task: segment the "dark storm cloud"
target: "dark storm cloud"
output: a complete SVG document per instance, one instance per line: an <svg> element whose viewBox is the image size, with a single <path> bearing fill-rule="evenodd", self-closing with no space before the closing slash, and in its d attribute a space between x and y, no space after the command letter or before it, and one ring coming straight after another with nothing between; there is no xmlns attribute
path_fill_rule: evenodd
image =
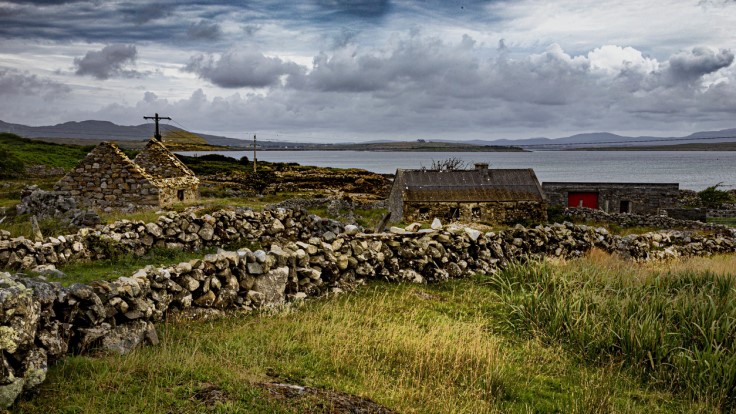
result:
<svg viewBox="0 0 736 414"><path fill-rule="evenodd" d="M219 25L215 23L211 23L204 21L199 21L199 22L191 24L187 30L187 34L189 38L197 40L207 40L211 41L221 39L222 32Z"/></svg>
<svg viewBox="0 0 736 414"><path fill-rule="evenodd" d="M99 51L88 51L84 57L74 59L75 70L76 75L89 75L102 80L117 76L128 77L138 76L138 72L130 70L126 70L125 66L134 63L137 56L137 49L134 45L114 44L105 47Z"/></svg>
<svg viewBox="0 0 736 414"><path fill-rule="evenodd" d="M712 73L729 66L734 62L734 54L729 50L722 49L717 52L707 48L699 47L686 52L681 52L669 58L669 62L668 73L670 80L676 83L683 82L689 82L699 79L704 75Z"/></svg>
<svg viewBox="0 0 736 414"><path fill-rule="evenodd" d="M363 18L374 18L381 17L389 13L391 7L388 0L317 0L317 4L326 10L341 14L350 15Z"/></svg>
<svg viewBox="0 0 736 414"><path fill-rule="evenodd" d="M0 68L0 95L40 95L46 98L52 98L70 91L69 87L60 83L34 75L7 68Z"/></svg>
<svg viewBox="0 0 736 414"><path fill-rule="evenodd" d="M132 3L124 3L118 6L117 11L122 14L124 19L132 22L136 24L142 24L146 23L167 17L173 14L176 6L162 3L151 3L143 5Z"/></svg>
<svg viewBox="0 0 736 414"><path fill-rule="evenodd" d="M212 56L198 55L191 58L185 70L189 72L196 73L199 77L224 88L263 87L278 85L282 76L287 75L298 75L305 71L303 67L291 62L286 62L278 58L267 57L259 53L232 53L223 54L218 60Z"/></svg>

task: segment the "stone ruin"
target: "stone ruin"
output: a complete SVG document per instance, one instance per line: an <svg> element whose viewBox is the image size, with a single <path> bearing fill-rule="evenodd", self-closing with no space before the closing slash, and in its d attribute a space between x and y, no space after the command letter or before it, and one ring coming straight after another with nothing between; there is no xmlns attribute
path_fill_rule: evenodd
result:
<svg viewBox="0 0 736 414"><path fill-rule="evenodd" d="M58 182L54 187L54 191L73 196L78 206L107 209L126 209L133 210L139 208L168 206L176 202L184 202L199 199L199 179L161 143L151 139L135 160L131 160L112 142L103 142L90 152L87 157Z"/></svg>

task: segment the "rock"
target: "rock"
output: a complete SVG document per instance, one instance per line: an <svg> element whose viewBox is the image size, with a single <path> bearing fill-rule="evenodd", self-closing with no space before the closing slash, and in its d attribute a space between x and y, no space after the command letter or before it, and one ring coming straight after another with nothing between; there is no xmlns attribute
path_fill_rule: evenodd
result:
<svg viewBox="0 0 736 414"><path fill-rule="evenodd" d="M203 295L194 300L194 304L201 307L208 307L212 306L216 299L214 292L210 290Z"/></svg>
<svg viewBox="0 0 736 414"><path fill-rule="evenodd" d="M477 241L477 240L482 233L479 231L478 230L467 227L465 229L465 233L469 236L472 241Z"/></svg>
<svg viewBox="0 0 736 414"><path fill-rule="evenodd" d="M40 242L44 241L44 238L39 226L37 218L34 214L30 219L31 223L33 237L34 241Z"/></svg>
<svg viewBox="0 0 736 414"><path fill-rule="evenodd" d="M253 289L255 291L263 293L264 297L263 305L267 306L280 304L284 302L284 295L287 281L289 274L289 267L280 267L270 271L264 275L256 278Z"/></svg>
<svg viewBox="0 0 736 414"><path fill-rule="evenodd" d="M108 332L102 339L100 343L100 349L116 353L123 355L128 353L146 341L151 344L158 344L158 338L154 327L152 323L144 321L136 321L117 326Z"/></svg>
<svg viewBox="0 0 736 414"><path fill-rule="evenodd" d="M421 223L413 223L405 227L405 230L408 232L417 232L421 227Z"/></svg>
<svg viewBox="0 0 736 414"><path fill-rule="evenodd" d="M204 224L197 234L199 237L206 241L209 241L213 239L214 235L214 228L209 224Z"/></svg>
<svg viewBox="0 0 736 414"><path fill-rule="evenodd" d="M349 224L345 226L344 231L345 234L351 236L357 235L360 231L359 227L351 224Z"/></svg>
<svg viewBox="0 0 736 414"><path fill-rule="evenodd" d="M402 228L393 226L391 228L390 226L389 232L395 234L402 234L406 233L406 230Z"/></svg>
<svg viewBox="0 0 736 414"><path fill-rule="evenodd" d="M436 230L438 230L442 229L442 226L441 222L438 218L434 218L431 224L431 229Z"/></svg>
<svg viewBox="0 0 736 414"><path fill-rule="evenodd" d="M327 242L331 242L335 240L337 236L336 235L336 234L331 231L328 231L323 234L323 239Z"/></svg>

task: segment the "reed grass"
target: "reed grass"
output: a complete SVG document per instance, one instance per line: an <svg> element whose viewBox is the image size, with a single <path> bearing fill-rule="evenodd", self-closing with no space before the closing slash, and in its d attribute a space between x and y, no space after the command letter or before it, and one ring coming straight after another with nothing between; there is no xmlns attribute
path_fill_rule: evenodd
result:
<svg viewBox="0 0 736 414"><path fill-rule="evenodd" d="M732 255L713 259L697 259L653 265L638 266L597 252L588 259L559 265L543 263L526 266L516 265L489 277L486 283L495 290L494 298L504 304L503 324L506 331L541 337L547 342L559 343L586 362L596 364L620 364L653 386L703 401L729 411L736 407L736 353L734 348L736 337L736 257Z"/></svg>

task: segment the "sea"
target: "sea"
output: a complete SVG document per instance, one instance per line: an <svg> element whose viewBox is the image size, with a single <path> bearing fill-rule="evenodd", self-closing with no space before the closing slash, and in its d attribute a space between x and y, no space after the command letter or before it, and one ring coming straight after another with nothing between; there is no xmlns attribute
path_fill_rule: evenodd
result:
<svg viewBox="0 0 736 414"><path fill-rule="evenodd" d="M681 189L701 190L717 184L722 184L722 189L736 189L736 151L543 151L521 152L381 152L359 151L257 151L257 160L275 162L294 162L304 165L343 168L359 168L378 173L395 173L396 169L416 169L431 166L433 162L453 158L462 159L470 169L477 162L488 162L491 168L533 168L540 182L615 182L638 183L679 183ZM218 151L214 152L180 152L185 155L198 156L210 153L216 153L239 159L244 156L253 159L253 151Z"/></svg>

